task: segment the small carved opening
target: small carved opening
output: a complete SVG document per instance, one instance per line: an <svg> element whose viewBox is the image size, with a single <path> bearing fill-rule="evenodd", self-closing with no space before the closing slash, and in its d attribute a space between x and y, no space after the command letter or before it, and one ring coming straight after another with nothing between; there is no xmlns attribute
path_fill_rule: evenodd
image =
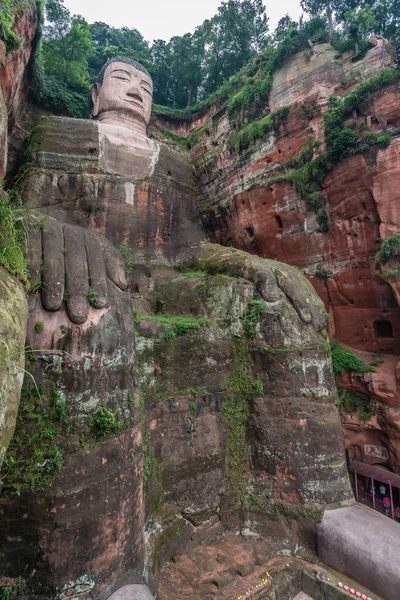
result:
<svg viewBox="0 0 400 600"><path fill-rule="evenodd" d="M249 237L254 237L255 233L254 234L254 230L252 226L248 226L250 227L246 227L246 233L247 233Z"/></svg>
<svg viewBox="0 0 400 600"><path fill-rule="evenodd" d="M279 215L275 215L275 219L279 228L282 229L283 227L283 223L281 217Z"/></svg>
<svg viewBox="0 0 400 600"><path fill-rule="evenodd" d="M172 177L172 174L170 170L168 170L167 173L168 177Z"/></svg>
<svg viewBox="0 0 400 600"><path fill-rule="evenodd" d="M374 321L374 332L376 337L391 338L393 338L393 330L392 325L390 321L384 320L376 320L378 321Z"/></svg>
<svg viewBox="0 0 400 600"><path fill-rule="evenodd" d="M208 130L207 128L205 132L208 137L211 135L209 128Z"/></svg>
<svg viewBox="0 0 400 600"><path fill-rule="evenodd" d="M96 153L96 148L89 148L89 154L93 154L92 155Z"/></svg>
<svg viewBox="0 0 400 600"><path fill-rule="evenodd" d="M367 207L366 202L362 202L362 204L361 202L363 210L366 210Z"/></svg>

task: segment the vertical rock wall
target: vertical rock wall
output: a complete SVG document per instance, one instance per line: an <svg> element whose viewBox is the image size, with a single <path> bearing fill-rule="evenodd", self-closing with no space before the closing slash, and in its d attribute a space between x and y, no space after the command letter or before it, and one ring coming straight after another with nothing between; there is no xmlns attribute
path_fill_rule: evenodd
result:
<svg viewBox="0 0 400 600"><path fill-rule="evenodd" d="M0 367L0 468L6 450L13 436L19 404L21 386L24 375L26 326L27 316L27 303L25 291L22 285L4 269L0 267Z"/></svg>

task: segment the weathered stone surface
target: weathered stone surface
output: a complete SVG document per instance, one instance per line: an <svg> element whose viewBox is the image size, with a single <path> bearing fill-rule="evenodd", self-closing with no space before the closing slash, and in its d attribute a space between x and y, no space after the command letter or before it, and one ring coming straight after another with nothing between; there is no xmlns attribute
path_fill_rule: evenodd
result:
<svg viewBox="0 0 400 600"><path fill-rule="evenodd" d="M145 408L145 427L149 441L149 449L157 462L157 470L150 471L146 486L146 502L148 509L147 533L152 538L157 528L151 516L152 507L164 499L172 503L183 517L196 525L220 513L224 526L261 535L285 536L283 531L269 521L269 516L275 512L301 519L302 511L308 516L300 528L308 544L312 547L316 529L312 511L333 499L344 500L352 497L344 459L340 425L334 404L335 390L329 357L323 337L309 324L304 323L282 293L275 302L269 303L262 300L249 281L224 275L206 276L164 276L156 281L148 298L147 310L155 312L155 297L167 314L195 318L207 318L210 324L171 339L159 335L169 324L158 323L156 314L151 328L148 321L141 321L137 326L136 333L140 386ZM232 501L230 489L232 477L226 462L226 445L231 425L224 410L227 388L235 368L235 336L243 336L245 312L254 298L262 304L263 312L253 340L249 342L250 396L253 381L258 380L264 392L254 396L249 405L249 419L243 433L237 432L237 445L243 444L245 435L246 459L239 477L242 504ZM310 302L320 302L311 290ZM163 519L157 525L163 530Z"/></svg>
<svg viewBox="0 0 400 600"><path fill-rule="evenodd" d="M290 103L290 113L278 132L273 132L267 140L259 141L239 155L228 152L225 143L232 129L224 111L218 112L218 125L212 126L213 106L210 110L208 121L200 120L210 131L210 136L202 135L192 151L198 182L198 198L204 226L213 242L242 249L254 254L296 265L306 274L323 300L329 316L328 334L353 348L364 352L367 365L376 351L385 354L386 367L380 373L361 376L361 390L375 401L380 424L375 437L380 435L390 455L390 467L398 471L400 462L398 439L398 395L397 362L389 357L400 353L397 332L399 328L399 282L395 277L387 283L377 274L374 258L381 242L400 230L399 210L399 130L400 120L398 83L375 91L362 101L346 125L357 129L360 135L369 131L392 133L389 148L371 148L369 152L347 158L332 168L323 182L323 208L326 212L329 231L322 233L318 223L318 211L307 210L305 203L291 184L283 182L269 183L272 178L281 173L286 162L298 154L307 143L310 135L324 145L324 128L321 112L316 111L311 121L306 119L300 102L316 99L321 111L325 110L327 95L349 93L358 81L354 63L332 61L329 46L317 44L311 59L307 61L307 52L292 58L282 70L275 74L271 99L273 107ZM357 65L357 71L366 76L390 61L390 56L383 39L378 42ZM346 430L350 441L350 425ZM395 263L384 266L397 268Z"/></svg>
<svg viewBox="0 0 400 600"><path fill-rule="evenodd" d="M13 435L15 426L19 403L21 386L24 375L24 362L25 336L28 307L24 289L21 283L19 282L4 269L0 267L0 355L0 467L5 453Z"/></svg>
<svg viewBox="0 0 400 600"><path fill-rule="evenodd" d="M336 570L352 577L376 593L388 600L397 600L400 583L400 567L397 558L400 548L400 525L363 505L357 504L353 506L326 511L322 521L318 528L318 553L321 560Z"/></svg>
<svg viewBox="0 0 400 600"><path fill-rule="evenodd" d="M284 65L274 76L270 99L270 109L296 102L302 102L305 98L317 94L322 101L334 93L336 87L342 78L352 79L355 75L355 71L361 75L367 75L383 66L390 64L392 59L387 42L381 38L376 40L377 44L368 52L366 57L363 61L359 61L356 65L350 61L344 64L342 60L335 59L337 52L329 43L322 43L314 44L313 48L299 53Z"/></svg>
<svg viewBox="0 0 400 600"><path fill-rule="evenodd" d="M114 134L113 126L58 117L41 119L33 134L31 147L34 166L24 179L23 189L24 197L29 205L39 207L60 221L83 226L106 236L117 248L122 244L129 246L134 255L135 264L173 264L182 260L190 248L198 243L201 237L192 176L188 163L183 156L164 146L154 148L151 168L133 163L131 157L136 155L130 139L116 147L121 156L113 159L114 164L123 165L130 159L130 174L114 175L110 171L104 140ZM64 172L68 164L68 173Z"/></svg>
<svg viewBox="0 0 400 600"><path fill-rule="evenodd" d="M21 46L11 54L7 56L5 46L0 39L0 180L4 177L7 169L8 157L8 143L16 141L20 138L25 139L28 134L24 129L24 111L27 100L26 78L26 70L32 51L32 44L35 38L38 21L37 6L35 0L27 0L20 14L16 15L13 31L22 41ZM11 161L16 160L11 147ZM15 143L20 148L21 144Z"/></svg>
<svg viewBox="0 0 400 600"><path fill-rule="evenodd" d="M129 584L131 585L124 586L115 592L110 596L110 600L154 600L154 598L147 587L148 586L137 584Z"/></svg>
<svg viewBox="0 0 400 600"><path fill-rule="evenodd" d="M31 599L77 596L91 598L109 589L110 583L128 571L145 574L154 589L163 564L191 542L199 527L208 522L215 535L222 532L216 521L238 533L281 539L287 535L314 550L317 510L327 503L352 498L335 401L335 386L325 333L326 309L300 271L274 260L264 261L244 252L202 243L192 172L186 156L146 138L143 123L135 141L113 119L96 122L54 118L40 121L28 145L31 165L19 188L28 206L38 207L61 224L48 220L42 233L45 290L31 299L28 343L42 353L31 369L38 382L44 381L47 402L53 386L63 395L72 435L59 436L65 457L49 491L23 493L21 498L2 501L5 567L2 583L14 583L24 566ZM247 165L248 181L255 181L268 162L281 162L297 154L306 141L305 120L292 120L292 142L284 149L283 127L277 145L268 141L268 161L259 147L259 161ZM231 586L237 571L250 576L256 560L234 561L226 570L221 556L217 585L213 573L201 576L200 594ZM115 256L120 247L124 252L133 292L143 317L137 314L137 346L140 401L136 393L133 312ZM90 435L100 407L119 414L123 428L95 440ZM95 262L87 258L88 242L82 228L104 235L114 246ZM216 207L221 200L207 184L207 173L198 169L201 209L206 223L209 197ZM228 165L224 200L229 206L231 189L237 188L237 164L232 157L215 158L214 164ZM103 291L88 304L93 269L97 273L92 282ZM172 271L177 266L204 270L186 277ZM29 521L29 528L21 532L21 512ZM41 265L34 259L30 267L36 277ZM244 234L253 238L254 226L247 224ZM254 252L254 245L238 243L238 247ZM35 326L39 319L46 323L43 332ZM286 520L278 527L273 520L276 516ZM145 500L142 496L142 478L145 482ZM62 353L44 355L45 349Z"/></svg>

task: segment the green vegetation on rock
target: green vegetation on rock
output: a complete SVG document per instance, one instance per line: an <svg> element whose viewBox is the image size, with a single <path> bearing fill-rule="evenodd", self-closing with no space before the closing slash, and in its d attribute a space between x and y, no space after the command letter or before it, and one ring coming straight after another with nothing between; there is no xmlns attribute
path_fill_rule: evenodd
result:
<svg viewBox="0 0 400 600"><path fill-rule="evenodd" d="M20 12L24 7L24 0L1 0L0 9L0 40L4 42L6 48L7 54L10 54L20 47L23 40L17 36L12 29L16 18L18 17Z"/></svg>
<svg viewBox="0 0 400 600"><path fill-rule="evenodd" d="M352 414L359 412L364 420L369 420L375 413L375 408L371 400L371 398L363 394L351 392L343 388L339 387L337 391L338 393L336 403L345 414Z"/></svg>
<svg viewBox="0 0 400 600"><path fill-rule="evenodd" d="M246 436L247 423L249 416L249 404L255 394L251 373L248 340L238 339L233 344L231 373L227 383L222 412L225 429L226 456L225 473L225 504L231 509L235 509L240 501L241 490L246 484L249 470L248 453L248 446Z"/></svg>
<svg viewBox="0 0 400 600"><path fill-rule="evenodd" d="M32 379L26 376L22 389L15 433L5 456L0 476L1 486L5 495L20 495L23 491L32 490L39 491L51 486L57 473L61 467L63 456L63 450L58 441L58 437L66 433L66 425L63 413L60 409L60 399L55 388L48 397L43 397L43 385L36 386Z"/></svg>
<svg viewBox="0 0 400 600"><path fill-rule="evenodd" d="M27 211L23 209L12 207L8 196L0 189L0 265L2 266L12 274L18 277L28 286L27 262L24 254L26 247L26 239L28 228L28 220Z"/></svg>
<svg viewBox="0 0 400 600"><path fill-rule="evenodd" d="M320 232L325 232L329 230L329 220L324 205L322 194L322 183L329 171L335 164L352 155L366 152L373 146L385 148L390 144L391 137L389 133L378 134L374 132L363 133L360 137L355 130L343 125L345 119L358 104L372 92L398 80L400 76L398 71L393 67L385 67L361 81L349 95L343 98L335 96L331 97L328 110L324 114L324 119L326 139L326 152L313 159L315 149L319 147L310 140L300 153L285 164L281 166L279 170L284 170L294 166L294 170L278 175L273 174L266 185L281 182L287 182L292 184L306 205L307 209L316 212Z"/></svg>
<svg viewBox="0 0 400 600"><path fill-rule="evenodd" d="M375 257L376 262L381 263L386 263L390 261L400 261L400 233L398 233L383 242L380 248Z"/></svg>
<svg viewBox="0 0 400 600"><path fill-rule="evenodd" d="M243 324L244 330L247 336L251 338L255 336L261 317L264 311L264 307L262 303L256 300L251 300L253 301L249 301L248 306L245 311L244 316Z"/></svg>
<svg viewBox="0 0 400 600"><path fill-rule="evenodd" d="M105 407L100 407L94 416L91 420L91 424L95 429L99 437L104 437L111 434L115 433L117 422L115 413Z"/></svg>
<svg viewBox="0 0 400 600"><path fill-rule="evenodd" d="M377 271L377 275L389 284L391 280L400 278L400 234L394 234L393 236L383 242L375 257L375 264L380 267L380 271ZM388 266L383 266L389 263L391 264Z"/></svg>
<svg viewBox="0 0 400 600"><path fill-rule="evenodd" d="M250 123L241 129L232 131L227 140L227 147L230 152L241 152L253 145L256 140L268 139L269 135L273 131L277 132L281 124L287 119L290 109L288 106L284 106L277 109L270 114L257 121Z"/></svg>
<svg viewBox="0 0 400 600"><path fill-rule="evenodd" d="M132 249L127 244L123 243L122 245L121 243L119 250L124 262L125 266L125 272L127 277L132 273L134 261Z"/></svg>
<svg viewBox="0 0 400 600"><path fill-rule="evenodd" d="M171 316L160 314L150 314L146 315L135 313L135 322L137 325L141 321L150 321L165 324L168 326L164 329L164 340L169 341L176 337L184 334L191 330L197 330L201 328L210 326L210 321L206 319L199 319L191 317Z"/></svg>
<svg viewBox="0 0 400 600"><path fill-rule="evenodd" d="M332 360L333 370L336 375L340 374L347 370L361 373L372 372L374 371L373 367L367 365L360 359L350 349L343 347L338 341L334 340L330 342L330 346L332 354Z"/></svg>

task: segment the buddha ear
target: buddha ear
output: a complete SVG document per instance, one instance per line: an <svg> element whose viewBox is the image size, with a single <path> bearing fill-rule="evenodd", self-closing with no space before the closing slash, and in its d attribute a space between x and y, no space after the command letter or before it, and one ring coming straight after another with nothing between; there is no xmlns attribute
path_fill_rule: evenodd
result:
<svg viewBox="0 0 400 600"><path fill-rule="evenodd" d="M92 116L97 118L98 114L99 102L99 97L100 87L97 83L93 85L92 90L92 97L93 105Z"/></svg>

